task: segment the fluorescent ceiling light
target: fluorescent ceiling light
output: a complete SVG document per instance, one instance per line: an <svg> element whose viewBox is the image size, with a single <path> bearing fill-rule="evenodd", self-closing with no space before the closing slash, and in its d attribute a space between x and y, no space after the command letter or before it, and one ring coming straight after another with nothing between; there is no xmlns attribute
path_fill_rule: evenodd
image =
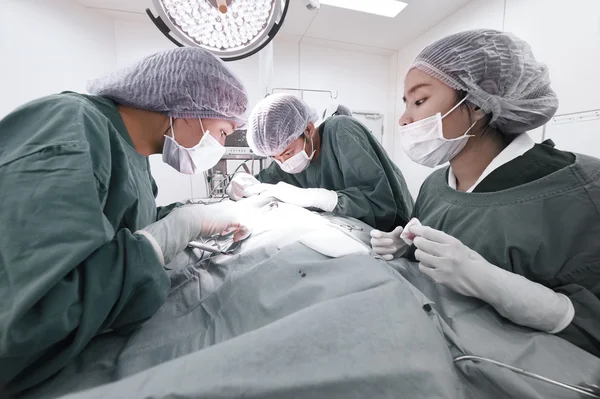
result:
<svg viewBox="0 0 600 399"><path fill-rule="evenodd" d="M408 4L401 1L393 0L320 0L321 4L337 7L384 16L393 18L401 12Z"/></svg>

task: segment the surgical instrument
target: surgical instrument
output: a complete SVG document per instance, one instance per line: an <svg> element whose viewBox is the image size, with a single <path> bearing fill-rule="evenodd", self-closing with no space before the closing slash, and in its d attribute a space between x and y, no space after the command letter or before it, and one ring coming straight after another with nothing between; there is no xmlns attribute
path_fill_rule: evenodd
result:
<svg viewBox="0 0 600 399"><path fill-rule="evenodd" d="M355 230L358 231L363 231L363 228L359 226L348 223L342 223L337 221L331 220L329 220L330 223L338 227L340 227L346 230L351 232Z"/></svg>
<svg viewBox="0 0 600 399"><path fill-rule="evenodd" d="M348 230L349 231L357 230L358 231L363 231L363 229L362 227L350 224L341 223L337 225Z"/></svg>
<svg viewBox="0 0 600 399"><path fill-rule="evenodd" d="M228 254L227 252L216 247L211 245L202 243L197 241L190 241L188 245L189 247L194 248L213 253L226 255Z"/></svg>
<svg viewBox="0 0 600 399"><path fill-rule="evenodd" d="M596 393L592 386L588 387L584 387L576 385L568 384L557 381L551 379L525 370L520 368L482 357L476 356L461 356L453 359L454 363L470 360L475 362L480 361L490 363L500 367L505 368L519 374L563 388L576 392L588 397L600 399L600 395Z"/></svg>

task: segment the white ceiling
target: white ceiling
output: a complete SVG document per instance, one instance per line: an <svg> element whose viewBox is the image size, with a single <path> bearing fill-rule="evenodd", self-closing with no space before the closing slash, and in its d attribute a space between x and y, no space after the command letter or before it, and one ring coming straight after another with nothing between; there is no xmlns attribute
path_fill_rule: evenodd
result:
<svg viewBox="0 0 600 399"><path fill-rule="evenodd" d="M341 45L356 45L381 49L398 50L412 40L425 32L472 0L403 0L410 4L399 14L394 18L390 18L323 5L318 12L306 10L304 0L291 0L287 16L280 34L339 43ZM140 21L146 21L145 8L153 9L151 0L74 0L78 3L90 8L95 9L115 19L120 19Z"/></svg>

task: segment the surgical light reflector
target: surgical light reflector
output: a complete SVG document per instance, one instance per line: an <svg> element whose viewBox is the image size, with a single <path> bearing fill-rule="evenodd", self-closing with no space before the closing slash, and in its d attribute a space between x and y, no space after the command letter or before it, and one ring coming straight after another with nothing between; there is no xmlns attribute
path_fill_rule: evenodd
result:
<svg viewBox="0 0 600 399"><path fill-rule="evenodd" d="M158 28L172 41L180 46L185 45L205 48L226 61L230 61L244 58L257 52L270 42L281 26L284 20L290 0L153 0L155 8L160 17L155 17L149 10L145 10ZM171 32L183 43L180 43L168 34Z"/></svg>

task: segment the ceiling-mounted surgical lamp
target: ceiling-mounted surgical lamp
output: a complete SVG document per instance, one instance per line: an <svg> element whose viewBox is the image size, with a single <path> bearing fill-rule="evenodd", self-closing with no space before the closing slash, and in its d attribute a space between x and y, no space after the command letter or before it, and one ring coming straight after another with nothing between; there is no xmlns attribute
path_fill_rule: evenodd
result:
<svg viewBox="0 0 600 399"><path fill-rule="evenodd" d="M282 26L288 10L290 0L152 0L158 16L154 16L150 9L146 9L147 14L158 29L171 41L179 47L188 46L205 48L225 61L234 61L248 57L256 53L266 46L274 37Z"/></svg>

